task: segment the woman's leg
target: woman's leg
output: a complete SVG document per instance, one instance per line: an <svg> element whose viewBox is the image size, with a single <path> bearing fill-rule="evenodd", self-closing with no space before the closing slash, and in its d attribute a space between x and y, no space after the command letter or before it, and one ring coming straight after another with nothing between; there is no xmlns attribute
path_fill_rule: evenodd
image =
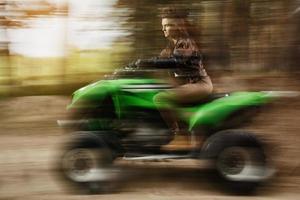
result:
<svg viewBox="0 0 300 200"><path fill-rule="evenodd" d="M170 91L166 91L159 93L154 97L154 101L160 112L162 117L170 128L174 133L174 140L169 144L165 146L165 149L173 149L180 148L184 149L191 145L188 139L185 138L185 142L183 142L182 132L179 127L178 122L177 115L175 111L176 107L175 106L176 103L185 103L194 102L202 99L206 97L211 93L213 89L211 81L209 77L208 77L196 83L189 84L183 85Z"/></svg>
<svg viewBox="0 0 300 200"><path fill-rule="evenodd" d="M168 127L173 131L171 132L175 132L179 130L179 127L177 117L175 110L176 109L175 106L174 101L175 103L175 93L171 91L163 91L165 92L161 92L154 96L154 102L160 113L162 117L166 123Z"/></svg>
<svg viewBox="0 0 300 200"><path fill-rule="evenodd" d="M175 97L175 101L179 103L189 103L196 102L203 99L207 97L211 94L213 90L213 86L209 76L206 77L195 83L191 83L180 86L174 89Z"/></svg>

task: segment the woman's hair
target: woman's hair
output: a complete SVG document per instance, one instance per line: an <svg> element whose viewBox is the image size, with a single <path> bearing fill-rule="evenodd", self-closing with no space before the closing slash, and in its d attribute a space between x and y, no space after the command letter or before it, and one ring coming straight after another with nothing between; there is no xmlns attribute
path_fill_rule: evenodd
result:
<svg viewBox="0 0 300 200"><path fill-rule="evenodd" d="M188 10L186 9L181 8L177 7L165 7L161 9L161 15L160 13L161 18L187 18L189 14Z"/></svg>
<svg viewBox="0 0 300 200"><path fill-rule="evenodd" d="M197 27L191 24L188 19L189 13L188 9L180 7L165 7L161 9L160 10L160 16L162 19L165 18L172 18L176 19L181 20L181 25L179 28L180 35L183 37L187 37L194 40L198 47L199 47L199 44L200 32L197 28Z"/></svg>

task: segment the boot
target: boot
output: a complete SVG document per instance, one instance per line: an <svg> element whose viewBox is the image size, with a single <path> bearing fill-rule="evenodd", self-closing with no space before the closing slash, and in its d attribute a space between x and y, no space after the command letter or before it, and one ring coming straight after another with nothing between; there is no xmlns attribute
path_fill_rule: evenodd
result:
<svg viewBox="0 0 300 200"><path fill-rule="evenodd" d="M169 143L167 145L163 145L161 148L161 149L166 151L179 150L189 150L193 149L194 145L192 145L191 141L191 137L189 135L185 134L185 135L176 133L178 134L176 134L174 135L174 139Z"/></svg>

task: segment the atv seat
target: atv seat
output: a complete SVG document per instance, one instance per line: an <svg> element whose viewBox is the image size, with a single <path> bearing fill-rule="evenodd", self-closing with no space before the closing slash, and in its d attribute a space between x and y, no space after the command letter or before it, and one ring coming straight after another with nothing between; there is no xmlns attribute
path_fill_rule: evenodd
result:
<svg viewBox="0 0 300 200"><path fill-rule="evenodd" d="M189 103L179 103L179 106L187 107L191 107L206 103L213 101L217 99L225 97L231 95L228 93L216 93L212 94L205 98L198 101L193 102Z"/></svg>

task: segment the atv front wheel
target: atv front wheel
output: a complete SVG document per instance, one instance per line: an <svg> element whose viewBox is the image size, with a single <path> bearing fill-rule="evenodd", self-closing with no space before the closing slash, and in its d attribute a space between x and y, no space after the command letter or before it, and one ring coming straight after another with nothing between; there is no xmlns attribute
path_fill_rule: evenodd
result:
<svg viewBox="0 0 300 200"><path fill-rule="evenodd" d="M79 145L68 148L63 154L60 161L60 168L63 176L67 181L75 186L79 186L78 189L89 193L105 193L111 191L116 180L119 174L118 170L113 165L114 158L111 150L107 148L102 147L90 146L89 145L81 146Z"/></svg>

